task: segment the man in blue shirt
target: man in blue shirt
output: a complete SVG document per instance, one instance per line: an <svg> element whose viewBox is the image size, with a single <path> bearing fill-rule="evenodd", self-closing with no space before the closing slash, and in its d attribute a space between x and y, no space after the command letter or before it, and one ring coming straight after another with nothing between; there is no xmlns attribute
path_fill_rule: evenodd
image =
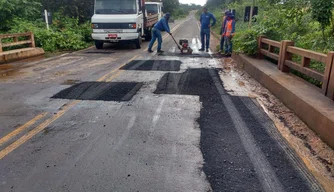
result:
<svg viewBox="0 0 334 192"><path fill-rule="evenodd" d="M152 53L153 52L152 49L154 42L155 44L156 39L158 39L158 46L157 51L158 53L162 53L165 52L161 50L162 42L162 38L161 31L165 31L171 35L170 29L168 23L169 18L170 20L170 13L166 13L166 15L157 23L156 23L152 29L152 39L150 43L148 48L148 52Z"/></svg>
<svg viewBox="0 0 334 192"><path fill-rule="evenodd" d="M214 26L216 22L216 19L213 14L210 13L206 7L204 7L203 10L203 12L200 17L201 29L200 33L201 37L201 41L202 45L201 49L199 49L199 51L203 51L205 50L204 47L206 44L206 52L209 52L210 40L210 28ZM213 21L211 25L211 20ZM206 43L205 41L206 39Z"/></svg>

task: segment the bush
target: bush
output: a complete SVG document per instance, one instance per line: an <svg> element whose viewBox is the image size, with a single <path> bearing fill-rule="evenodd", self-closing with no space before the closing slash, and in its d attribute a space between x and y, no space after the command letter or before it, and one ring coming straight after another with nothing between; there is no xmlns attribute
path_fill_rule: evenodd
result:
<svg viewBox="0 0 334 192"><path fill-rule="evenodd" d="M26 18L30 20L33 20L39 17L39 11L41 7L41 5L39 1L35 0L0 0L0 30L3 31L8 31L12 26L13 19L18 18L16 17Z"/></svg>
<svg viewBox="0 0 334 192"><path fill-rule="evenodd" d="M57 19L57 16L54 22L52 26L51 24L50 30L47 30L45 24L40 20L33 22L17 18L13 22L13 26L9 33L17 33L31 31L33 32L35 36L36 46L41 47L46 51L50 52L54 51L63 50L79 50L88 47L91 40L91 31L89 22L79 25L77 19L69 18L65 17Z"/></svg>
<svg viewBox="0 0 334 192"><path fill-rule="evenodd" d="M252 29L248 29L240 32L237 32L234 38L234 50L235 52L244 53L248 55L256 55L258 51L258 47L257 38L259 35L260 34L256 31Z"/></svg>
<svg viewBox="0 0 334 192"><path fill-rule="evenodd" d="M172 14L173 18L174 19L178 19L183 18L187 16L188 12L183 9L179 8L175 10L174 10Z"/></svg>
<svg viewBox="0 0 334 192"><path fill-rule="evenodd" d="M54 31L49 31L45 29L41 30L33 31L35 34L36 45L39 47L41 47L46 51L50 52L58 50L58 40L60 36L59 33L53 32Z"/></svg>
<svg viewBox="0 0 334 192"><path fill-rule="evenodd" d="M84 48L87 47L87 43L84 41L84 37L79 33L70 29L66 29L68 30L65 30L60 33L58 31L58 34L60 34L57 39L58 39L57 45L60 50L79 50Z"/></svg>

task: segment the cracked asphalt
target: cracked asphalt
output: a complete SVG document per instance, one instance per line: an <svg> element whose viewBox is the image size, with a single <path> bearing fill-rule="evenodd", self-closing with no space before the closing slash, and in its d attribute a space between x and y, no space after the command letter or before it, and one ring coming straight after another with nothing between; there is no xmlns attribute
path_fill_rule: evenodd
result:
<svg viewBox="0 0 334 192"><path fill-rule="evenodd" d="M189 40L195 55L180 55L175 44L169 36L165 34L163 48L166 52L161 55L146 53L147 42L143 43L141 50L132 49L129 45L106 45L104 50L89 49L37 61L20 62L6 66L6 70L1 72L0 81L0 191L34 192L61 191L106 191L119 192L173 191L177 192L238 191L323 191L323 189L277 130L270 119L253 99L246 97L231 96L224 88L224 83L219 76L220 64L208 53L197 52L200 46L198 25L195 16L191 15L185 19L171 24L175 38Z"/></svg>

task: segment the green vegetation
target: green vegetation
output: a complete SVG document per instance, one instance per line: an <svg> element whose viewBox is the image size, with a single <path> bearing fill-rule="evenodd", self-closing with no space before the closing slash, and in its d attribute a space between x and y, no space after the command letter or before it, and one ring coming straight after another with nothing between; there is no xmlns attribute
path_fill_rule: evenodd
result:
<svg viewBox="0 0 334 192"><path fill-rule="evenodd" d="M5 0L0 0L0 18L1 22L0 29L0 33L17 33L31 31L35 34L36 45L43 48L44 50L49 52L61 50L61 51L70 50L79 50L88 47L91 43L91 29L89 21L90 13L84 7L89 5L92 6L93 1L83 0L74 0L70 1L48 0L15 0L11 1ZM53 12L53 23L50 27L50 31L46 29L46 24L42 21L41 10L46 9ZM82 12L82 10L86 10L86 12Z"/></svg>
<svg viewBox="0 0 334 192"><path fill-rule="evenodd" d="M222 19L222 11L229 9L235 9L237 22L236 27L236 35L234 38L234 51L244 53L250 55L257 55L257 36L264 35L271 39L279 41L284 40L291 40L295 42L295 46L319 52L325 53L334 50L334 18L332 13L334 10L333 0L283 0L256 0L208 0L207 5L212 13L216 14L216 16L220 23ZM249 27L249 23L244 21L244 11L246 6L251 6L255 4L259 9L259 15L255 17L251 27ZM323 72L325 68L324 64L312 61L310 68ZM321 87L321 83L309 78L307 78L296 72L294 73L315 84ZM214 31L219 32L220 28L217 25ZM301 58L295 57L294 60L300 62Z"/></svg>
<svg viewBox="0 0 334 192"><path fill-rule="evenodd" d="M253 22L251 27L249 28L249 23L243 21L245 7L253 5L253 0L245 0L227 1L232 3L226 4L227 0L208 0L208 5L217 7L210 11L215 14L219 23L222 22L222 14L224 10L231 9L235 9L237 22L236 29L236 35L234 39L235 43L235 51L242 52L252 55L257 54L252 50L257 46L255 36L264 35L271 39L279 41L284 40L290 40L295 41L297 47L308 49L324 53L334 49L334 19L332 13L334 9L332 0L315 0L311 1L303 0L285 0L283 4L281 0L258 0L256 4L259 8L259 15L255 17L257 22ZM220 26L216 26L214 30L219 33Z"/></svg>
<svg viewBox="0 0 334 192"><path fill-rule="evenodd" d="M198 10L202 7L200 5L192 4L179 4L179 6L175 9L172 11L172 15L174 19L186 18L184 17L188 16L189 12L193 10Z"/></svg>

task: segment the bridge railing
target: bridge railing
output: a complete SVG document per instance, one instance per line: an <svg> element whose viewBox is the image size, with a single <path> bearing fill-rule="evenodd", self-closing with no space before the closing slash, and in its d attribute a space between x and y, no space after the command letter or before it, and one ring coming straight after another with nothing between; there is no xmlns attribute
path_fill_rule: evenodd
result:
<svg viewBox="0 0 334 192"><path fill-rule="evenodd" d="M290 69L292 69L321 82L322 84L321 92L328 97L334 101L334 51L328 53L327 55L320 53L296 47L294 46L294 42L286 40L279 42L268 39L264 36L260 36L258 39L258 54L260 59L266 56L277 61L278 65L278 69L284 72L290 72ZM311 60L323 63L325 66L325 71L323 72L310 68ZM293 54L302 59L300 63L293 61Z"/></svg>
<svg viewBox="0 0 334 192"><path fill-rule="evenodd" d="M259 51L259 55L262 59L264 55L270 58L278 61L279 59L279 54L275 53L275 49L280 49L281 45L281 42L275 41L268 39L263 36L260 36L259 38L258 45ZM268 48L263 48L266 46Z"/></svg>
<svg viewBox="0 0 334 192"><path fill-rule="evenodd" d="M0 34L0 53L3 52L3 48L15 46L20 45L24 45L26 44L30 46L31 47L35 47L35 45L34 34L31 32L26 32L28 33L9 34ZM12 39L12 41L8 43L2 43L3 38L4 39ZM20 37L26 37L25 40L21 40Z"/></svg>

